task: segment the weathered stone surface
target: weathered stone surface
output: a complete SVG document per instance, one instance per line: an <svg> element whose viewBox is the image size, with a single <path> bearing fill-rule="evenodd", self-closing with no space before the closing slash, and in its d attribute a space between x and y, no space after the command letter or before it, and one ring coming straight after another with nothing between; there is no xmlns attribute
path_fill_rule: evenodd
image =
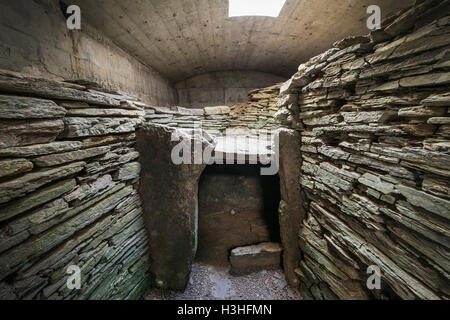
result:
<svg viewBox="0 0 450 320"><path fill-rule="evenodd" d="M427 10L430 6L437 5L440 1L425 1L411 8L404 13L384 29L385 32L392 36L396 36L404 33L413 27L417 21L417 16Z"/></svg>
<svg viewBox="0 0 450 320"><path fill-rule="evenodd" d="M70 88L61 83L43 79L23 77L22 78L0 71L0 89L4 91L37 95L45 98L78 101L95 104L111 106L120 106L120 101L101 95L78 90Z"/></svg>
<svg viewBox="0 0 450 320"><path fill-rule="evenodd" d="M75 109L88 108L92 107L87 103L83 102L71 101L65 101L63 102L58 102L60 103L58 104L66 109Z"/></svg>
<svg viewBox="0 0 450 320"><path fill-rule="evenodd" d="M429 124L438 125L449 125L450 123L450 117L435 117L428 119L427 123Z"/></svg>
<svg viewBox="0 0 450 320"><path fill-rule="evenodd" d="M281 265L281 258L282 248L279 243L260 243L262 244L245 247L241 247L233 249L230 256L231 272L236 275L244 274L250 272L263 268L275 267Z"/></svg>
<svg viewBox="0 0 450 320"><path fill-rule="evenodd" d="M412 77L404 78L400 80L399 85L402 87L407 87L405 88L411 87L432 86L448 84L450 83L450 73L432 73L434 74L429 74Z"/></svg>
<svg viewBox="0 0 450 320"><path fill-rule="evenodd" d="M448 169L450 162L450 156L444 153L437 152L433 151L429 151L421 148L413 147L402 147L400 148L385 144L372 144L371 148L371 152L402 159L409 161L426 165L430 165L435 167L444 169Z"/></svg>
<svg viewBox="0 0 450 320"><path fill-rule="evenodd" d="M350 36L352 37L348 37L336 42L333 45L333 47L341 49L344 49L351 46L362 43L366 43L370 41L369 37L367 36Z"/></svg>
<svg viewBox="0 0 450 320"><path fill-rule="evenodd" d="M79 186L68 195L76 194L83 187L85 198L80 197L81 201L71 205L68 200L69 196L65 195L38 208L8 223L5 228L0 229L0 238L2 238L2 251L10 248L22 242L31 236L40 234L54 226L59 224L87 209L115 193L124 187L124 185L111 183L108 187L103 189L97 188L97 190L93 187L86 190L85 185ZM101 230L100 225L93 229ZM84 233L83 237L87 237Z"/></svg>
<svg viewBox="0 0 450 320"><path fill-rule="evenodd" d="M318 118L314 118L308 119L303 120L303 123L309 126L325 125L330 124L330 125L339 123L340 122L342 117L339 115L326 115Z"/></svg>
<svg viewBox="0 0 450 320"><path fill-rule="evenodd" d="M413 136L420 137L428 137L433 135L436 131L437 127L433 125L427 124L407 124L401 126L402 130L403 130L407 133Z"/></svg>
<svg viewBox="0 0 450 320"><path fill-rule="evenodd" d="M0 121L0 132L2 133L0 136L0 149L14 147L30 145L35 144L52 142L64 129L64 123L60 120L43 120L41 121Z"/></svg>
<svg viewBox="0 0 450 320"><path fill-rule="evenodd" d="M127 198L138 199L132 186L126 187L124 183L113 181L111 175L102 175L100 171L89 177L89 183L81 183L77 186L76 181L86 181L84 161L61 166L61 164L94 157L102 158L104 162L100 166L126 182L138 178L138 162L120 168L121 164L137 158L138 154L131 147L135 140L134 127L125 134L121 134L127 123L109 117L116 117L137 124L141 122L142 108L135 106L121 106L119 95L107 95L97 92L86 92L84 86L28 78L0 71L0 90L9 96L0 96L0 110L4 109L0 118L0 128L2 132L0 139L0 179L0 222L0 284L5 298L29 299L70 299L96 297L117 299L140 296L148 283L148 245L139 201L129 202ZM96 117L119 123L117 129L113 122L102 136L76 141L63 141L51 142L64 130L64 122L54 118L62 118L66 113L66 108L85 117ZM93 275L83 279L83 289L75 292L68 289L64 286L67 266L75 263L82 266L82 271ZM10 96L11 91L39 97L74 101L56 102L35 98ZM33 170L33 161L40 166L59 166L49 169ZM11 291L1 281L11 276ZM114 107L114 109L104 109L100 106Z"/></svg>
<svg viewBox="0 0 450 320"><path fill-rule="evenodd" d="M143 111L133 110L119 109L103 108L105 109L96 108L98 109L88 108L83 108L81 109L69 109L67 112L67 116L76 117L143 117L146 113Z"/></svg>
<svg viewBox="0 0 450 320"><path fill-rule="evenodd" d="M112 144L129 141L133 141L137 138L135 133L129 133L127 134L118 135L106 136L98 137L94 137L83 139L82 143L84 148L89 148L103 145Z"/></svg>
<svg viewBox="0 0 450 320"><path fill-rule="evenodd" d="M381 180L381 178L372 174L368 173L366 173L358 179L359 182L365 185L383 193L384 194L389 194L393 192L394 190L394 185L390 183Z"/></svg>
<svg viewBox="0 0 450 320"><path fill-rule="evenodd" d="M88 118L68 117L64 119L65 128L62 137L72 138L79 137L96 136L113 134L134 132L136 128L141 122L141 120L132 118Z"/></svg>
<svg viewBox="0 0 450 320"><path fill-rule="evenodd" d="M138 178L141 170L141 166L139 162L131 162L133 163L128 163L121 167L115 177L115 181L116 180L124 181L131 180Z"/></svg>
<svg viewBox="0 0 450 320"><path fill-rule="evenodd" d="M437 106L449 107L450 105L450 93L444 93L446 94L441 94L431 95L427 98L420 102L424 105L432 107L434 106L439 107Z"/></svg>
<svg viewBox="0 0 450 320"><path fill-rule="evenodd" d="M132 192L132 186L122 189L89 209L74 217L73 217L63 224L51 229L40 235L35 239L30 239L19 246L0 255L0 280L2 280L17 269L18 266L30 259L34 258L56 246L71 236L77 231L82 229L90 224L100 217L114 208L121 200Z"/></svg>
<svg viewBox="0 0 450 320"><path fill-rule="evenodd" d="M16 198L23 196L52 181L78 173L84 168L85 164L84 162L71 163L71 164L54 168L35 171L24 175L13 180L0 183L0 203L4 203Z"/></svg>
<svg viewBox="0 0 450 320"><path fill-rule="evenodd" d="M155 283L157 287L184 290L189 278L190 267L196 253L197 189L197 181L206 166L205 164L189 164L174 165L171 158L171 151L180 141L171 141L172 133L176 130L159 127L151 127L139 131L137 135L137 148L141 154L142 173L141 175L140 192L142 196L147 228L152 231L150 235L150 249L152 260L151 271L155 277ZM204 139L194 138L205 147L215 147L211 143ZM191 143L193 138L178 131L178 135L187 139ZM173 188L172 181L177 181L177 188ZM147 145L153 145L150 151ZM187 155L190 159L192 154ZM158 157L153 156L158 153Z"/></svg>
<svg viewBox="0 0 450 320"><path fill-rule="evenodd" d="M307 226L300 230L299 236L300 240L299 245L303 252L313 259L335 276L342 280L353 279L359 279L358 273L353 266L348 265L335 256L337 255L331 253L327 240L322 239L309 230Z"/></svg>
<svg viewBox="0 0 450 320"><path fill-rule="evenodd" d="M450 41L447 34L441 32L441 34L437 34L439 29L438 22L435 22L424 28L420 29L415 33L407 35L382 47L377 48L375 53L367 58L367 61L372 64L381 61L403 57L442 47L448 45Z"/></svg>
<svg viewBox="0 0 450 320"><path fill-rule="evenodd" d="M449 148L450 126L447 117L450 100L447 89L450 79L447 71L449 64L449 18L440 9L449 7L449 1L423 0L385 22L382 29L371 34L372 46L360 46L343 42L328 58L325 66L317 65L321 72L313 76L303 77L296 73L285 85L283 91L299 96L298 120L309 127L301 132L302 172L299 180L306 198L307 217L300 226L299 245L303 254L299 266L294 272L299 279L303 297L315 299L326 299L333 296L341 299L393 298L414 299L448 299L450 292L446 289L448 280L449 212L450 199L447 180L450 176ZM367 291L364 273L366 267L374 264L381 267L383 278L381 291ZM315 69L309 62L299 67L302 71ZM295 109L291 112L288 117L297 117ZM373 43L383 42L372 48ZM299 79L305 83L295 84ZM280 215L284 205L282 201Z"/></svg>
<svg viewBox="0 0 450 320"><path fill-rule="evenodd" d="M449 48L441 48L436 50L424 52L419 55L416 55L400 61L392 62L386 62L368 66L363 69L360 74L360 79L365 79L389 75L392 75L392 70L403 70L408 71L415 67L419 67L425 64L431 64L438 61L443 58L449 53Z"/></svg>
<svg viewBox="0 0 450 320"><path fill-rule="evenodd" d="M401 296L406 299L411 296L411 292L418 296L422 297L424 299L438 299L438 296L420 282L411 276L406 272L397 266L395 262L393 261L372 244L365 241L359 235L355 233L339 219L335 217L321 207L320 210L324 217L324 219L321 218L321 223L323 223L333 230L334 236L354 250L351 250L368 265L376 264L384 271L385 279L397 292ZM397 283L399 282L410 291L410 294Z"/></svg>
<svg viewBox="0 0 450 320"><path fill-rule="evenodd" d="M343 112L339 113L344 117L344 122L349 123L384 123L396 118L396 113L392 111L375 111L373 112Z"/></svg>
<svg viewBox="0 0 450 320"><path fill-rule="evenodd" d="M129 162L138 158L140 153L133 149L127 148L119 148L111 151L107 153L103 156L99 158L94 161L87 164L86 168L86 172L90 175L94 175L106 170L107 171Z"/></svg>
<svg viewBox="0 0 450 320"><path fill-rule="evenodd" d="M279 210L279 215L280 235L283 248L283 265L287 282L292 286L298 286L298 281L294 271L300 261L301 255L297 246L297 236L298 228L305 216L305 211L302 205L305 201L301 192L300 182L298 178L301 177L301 168L299 164L302 162L300 151L300 135L296 131L284 129L279 129L277 132L279 144L279 166L280 190L281 200Z"/></svg>
<svg viewBox="0 0 450 320"><path fill-rule="evenodd" d="M15 147L3 149L0 149L0 157L28 157L37 156L70 151L79 149L84 145L78 141L64 141L62 142L54 142L46 144L36 144L28 146L20 147Z"/></svg>
<svg viewBox="0 0 450 320"><path fill-rule="evenodd" d="M63 194L72 190L76 185L76 181L73 179L61 182L54 185L37 191L21 199L10 205L0 208L0 222L11 218L17 215L40 205L58 197Z"/></svg>
<svg viewBox="0 0 450 320"><path fill-rule="evenodd" d="M368 295L365 292L360 283L353 281L347 279L343 281L343 280L326 271L321 265L308 257L305 257L306 264L310 270L314 270L318 277L319 277L328 284L335 295L341 299L346 300L364 300L368 299Z"/></svg>
<svg viewBox="0 0 450 320"><path fill-rule="evenodd" d="M8 300L17 300L18 298L18 297L15 293L14 287L3 282L1 283L0 284L0 299L3 300L7 301Z"/></svg>
<svg viewBox="0 0 450 320"><path fill-rule="evenodd" d="M442 107L430 107L416 106L418 107L413 107L403 108L398 111L398 115L402 117L412 118L431 117L438 117L443 115L447 112L446 108Z"/></svg>
<svg viewBox="0 0 450 320"><path fill-rule="evenodd" d="M397 185L395 188L404 196L407 198L408 202L415 206L420 207L444 218L450 219L450 201L446 200L440 198L426 193L406 186L401 185Z"/></svg>
<svg viewBox="0 0 450 320"><path fill-rule="evenodd" d="M388 228L399 238L403 240L407 243L418 249L420 253L421 253L431 261L431 263L445 270L444 272L449 272L448 258L448 254L445 253L445 249L435 243L428 240L422 237L419 239L416 235L409 232L405 229L400 226L394 225Z"/></svg>
<svg viewBox="0 0 450 320"><path fill-rule="evenodd" d="M416 217L409 215L413 212L405 208L397 205L397 211L392 210L385 208L380 209L385 215L411 230L412 230L426 238L441 244L448 248L449 246L448 236L438 233L429 228L418 221L417 221Z"/></svg>
<svg viewBox="0 0 450 320"><path fill-rule="evenodd" d="M77 150L64 153L57 153L49 155L41 156L33 160L33 161L37 167L48 167L76 161L94 157L104 154L110 151L110 147L106 146L101 147L97 147L88 149Z"/></svg>
<svg viewBox="0 0 450 320"><path fill-rule="evenodd" d="M442 179L437 178L432 176L425 176L422 183L422 187L423 191L431 193L437 196L443 196L447 198L450 198L450 185L446 184L446 182Z"/></svg>
<svg viewBox="0 0 450 320"><path fill-rule="evenodd" d="M219 106L215 107L208 107L204 108L205 115L214 115L225 114L229 114L230 112L230 108L226 106Z"/></svg>
<svg viewBox="0 0 450 320"><path fill-rule="evenodd" d="M47 119L62 118L66 114L66 110L55 103L53 101L26 97L10 96L0 95L0 119Z"/></svg>
<svg viewBox="0 0 450 320"><path fill-rule="evenodd" d="M79 185L74 191L64 196L64 200L68 202L77 201L85 201L96 197L102 195L106 191L116 185L112 180L111 175L105 175L100 177L93 182Z"/></svg>
<svg viewBox="0 0 450 320"><path fill-rule="evenodd" d="M298 95L296 94L287 94L280 97L277 102L277 107L281 107L291 105L289 104L293 104L297 105L298 97Z"/></svg>
<svg viewBox="0 0 450 320"><path fill-rule="evenodd" d="M33 168L33 163L25 159L14 159L12 160L0 160L0 178L1 178L27 172L32 170Z"/></svg>
<svg viewBox="0 0 450 320"><path fill-rule="evenodd" d="M436 135L446 138L450 138L450 125L441 125L436 132Z"/></svg>

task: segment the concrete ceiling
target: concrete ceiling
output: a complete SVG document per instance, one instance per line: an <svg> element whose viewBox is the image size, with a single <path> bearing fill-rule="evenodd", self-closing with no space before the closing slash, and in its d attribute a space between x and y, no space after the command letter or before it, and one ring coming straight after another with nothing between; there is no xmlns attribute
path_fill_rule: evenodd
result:
<svg viewBox="0 0 450 320"><path fill-rule="evenodd" d="M151 66L172 81L177 82L198 74L216 71L237 70L252 70L273 73L287 78L296 71L298 65L309 58L330 48L333 42L350 35L366 34L370 31L366 27L366 9L368 5L377 4L381 7L384 17L394 10L411 5L415 0L288 0L278 18L262 17L240 17L228 18L228 0L71 0L70 4L78 4L81 8L83 18L114 41L118 45L144 63Z"/></svg>

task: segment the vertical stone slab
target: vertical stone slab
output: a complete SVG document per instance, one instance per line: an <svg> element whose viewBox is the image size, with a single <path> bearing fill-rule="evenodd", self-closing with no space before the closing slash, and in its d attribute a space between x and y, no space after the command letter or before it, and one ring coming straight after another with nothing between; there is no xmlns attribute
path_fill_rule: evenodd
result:
<svg viewBox="0 0 450 320"><path fill-rule="evenodd" d="M171 156L172 150L179 142L171 139L173 133L179 134L187 141L201 143L203 148L213 145L205 139L198 137L192 138L178 130L161 127L140 128L137 135L137 148L141 155L142 174L141 175L140 192L143 203L145 221L150 240L151 265L150 269L154 277L154 285L161 288L179 290L184 290L188 282L192 263L197 249L198 205L198 181L207 164L185 164L177 165L172 162ZM194 159L190 153L188 158Z"/></svg>
<svg viewBox="0 0 450 320"><path fill-rule="evenodd" d="M303 207L304 200L302 195L300 183L301 169L300 136L297 131L285 129L279 129L277 132L279 139L279 168L281 200L279 212L280 229L280 233L283 249L283 264L286 280L290 286L298 287L299 281L294 271L297 267L301 257L301 252L298 247L298 231L305 216L305 211Z"/></svg>

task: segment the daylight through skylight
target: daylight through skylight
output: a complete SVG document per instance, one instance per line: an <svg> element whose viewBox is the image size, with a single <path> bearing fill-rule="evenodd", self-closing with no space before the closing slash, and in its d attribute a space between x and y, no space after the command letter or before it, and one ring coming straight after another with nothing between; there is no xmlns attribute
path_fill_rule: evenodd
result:
<svg viewBox="0 0 450 320"><path fill-rule="evenodd" d="M259 16L278 17L286 1L287 0L229 0L229 17L246 16Z"/></svg>

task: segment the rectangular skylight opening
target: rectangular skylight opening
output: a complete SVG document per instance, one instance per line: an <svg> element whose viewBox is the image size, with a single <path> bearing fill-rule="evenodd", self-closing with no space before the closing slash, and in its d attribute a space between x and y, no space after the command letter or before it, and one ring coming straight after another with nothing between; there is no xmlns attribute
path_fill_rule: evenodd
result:
<svg viewBox="0 0 450 320"><path fill-rule="evenodd" d="M229 17L250 16L257 16L278 17L286 1L287 0L229 0Z"/></svg>

